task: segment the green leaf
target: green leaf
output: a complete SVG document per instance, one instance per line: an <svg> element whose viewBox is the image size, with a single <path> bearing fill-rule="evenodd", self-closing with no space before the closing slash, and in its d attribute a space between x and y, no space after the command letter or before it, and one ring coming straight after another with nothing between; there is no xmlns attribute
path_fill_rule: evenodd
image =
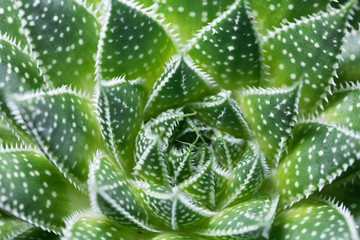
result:
<svg viewBox="0 0 360 240"><path fill-rule="evenodd" d="M86 96L65 87L62 87L51 91L45 92L40 91L13 96L13 100L9 103L13 114L19 123L26 127L29 132L45 154L51 161L64 175L67 179L80 189L85 190L88 176L88 164L93 155L101 143L98 138L100 134L97 120L93 114L93 107L91 102Z"/></svg>
<svg viewBox="0 0 360 240"><path fill-rule="evenodd" d="M266 235L269 228L275 215L275 212L278 201L278 197L267 197L260 197L249 200L228 208L218 213L200 227L199 225L197 232L202 235L216 237L220 239L231 239L254 238L259 236L262 234Z"/></svg>
<svg viewBox="0 0 360 240"><path fill-rule="evenodd" d="M200 68L205 69L210 76L214 78L221 87L228 89L237 89L242 86L253 86L258 84L260 77L260 50L255 32L244 0L237 0L229 7L230 8L201 30L191 42L189 48L188 54Z"/></svg>
<svg viewBox="0 0 360 240"><path fill-rule="evenodd" d="M101 91L98 103L98 111L100 116L102 135L105 140L107 148L115 158L120 166L128 173L134 165L134 158L133 154L135 146L135 138L140 128L143 117L143 111L145 104L146 93L144 88L139 84L116 78L111 81L101 82Z"/></svg>
<svg viewBox="0 0 360 240"><path fill-rule="evenodd" d="M1 115L7 117L6 122L11 123L13 126L6 101L8 97L15 93L22 93L26 91L38 89L44 85L44 80L42 74L37 67L37 63L33 55L29 53L26 49L22 49L15 41L11 39L6 36L0 35L0 105Z"/></svg>
<svg viewBox="0 0 360 240"><path fill-rule="evenodd" d="M71 85L90 92L95 83L94 79L95 65L95 58L98 40L98 32L99 25L94 15L79 1L72 0L54 1L40 0L31 4L26 0L21 0L17 2L19 9L19 15L29 38L32 50L37 53L39 59L42 63L41 66L45 69L50 81L57 87L64 85Z"/></svg>
<svg viewBox="0 0 360 240"><path fill-rule="evenodd" d="M245 140L244 139L236 138L228 134L220 133L222 134L215 135L212 140L213 145L213 149L216 157L216 162L222 167L228 170L232 170L237 164L240 160L245 150L246 144L247 144Z"/></svg>
<svg viewBox="0 0 360 240"><path fill-rule="evenodd" d="M220 205L222 209L223 208L230 205L233 205L246 198L254 194L260 187L268 174L268 170L265 164L265 158L263 154L257 149L255 147L251 147L246 151L241 159L233 170L228 181L228 185L224 191L223 200Z"/></svg>
<svg viewBox="0 0 360 240"><path fill-rule="evenodd" d="M191 156L195 153L193 152L194 144L189 146L177 148L178 147L172 147L168 152L165 159L167 164L168 169L168 173L171 179L171 182L173 185L178 184L182 182L191 176L193 172L192 169L192 161L195 158Z"/></svg>
<svg viewBox="0 0 360 240"><path fill-rule="evenodd" d="M213 158L206 161L200 169L189 178L185 181L178 185L179 189L200 202L209 209L214 210L216 205L215 198L215 182L213 170Z"/></svg>
<svg viewBox="0 0 360 240"><path fill-rule="evenodd" d="M282 24L288 21L292 21L299 18L322 11L326 10L327 7L331 0L315 0L307 1L289 0L275 1L271 0L263 1L253 0L249 0L249 4L254 14L255 22L254 22L260 34L266 35L269 30L273 30L273 27L281 27L281 23Z"/></svg>
<svg viewBox="0 0 360 240"><path fill-rule="evenodd" d="M89 188L92 209L97 212L101 211L105 215L111 219L116 221L121 224L133 228L151 231L155 231L152 227L149 221L149 217L142 205L143 204L136 189L122 172L118 165L106 155L99 153L97 153L90 167Z"/></svg>
<svg viewBox="0 0 360 240"><path fill-rule="evenodd" d="M205 0L191 1L178 1L166 0L164 1L157 1L156 8L156 12L160 14L165 20L164 21L165 24L171 24L171 28L175 30L179 35L181 43L185 44L187 40L191 39L194 34L224 12L235 0L209 1ZM144 0L140 1L144 3Z"/></svg>
<svg viewBox="0 0 360 240"><path fill-rule="evenodd" d="M23 220L41 228L59 234L61 229L64 225L65 218L69 216L75 211L85 208L88 202L86 197L79 191L74 188L45 157L37 150L31 148L21 147L13 148L0 148L0 159L2 167L0 170L0 187L2 191L0 199L0 208Z"/></svg>
<svg viewBox="0 0 360 240"><path fill-rule="evenodd" d="M186 115L179 109L175 110L171 109L165 112L164 112L154 119L146 123L141 129L136 139L136 149L135 156L136 164L133 170L133 175L141 178L147 181L159 184L169 184L169 177L165 159L165 152L169 143L169 139L172 135L175 128Z"/></svg>
<svg viewBox="0 0 360 240"><path fill-rule="evenodd" d="M24 143L22 139L25 137L15 129L8 123L2 118L0 118L0 145L4 146L7 145L14 145Z"/></svg>
<svg viewBox="0 0 360 240"><path fill-rule="evenodd" d="M360 113L360 82L354 83L349 82L344 85L345 86L340 86L334 90L332 95L328 96L326 101L322 105L323 110L321 110L320 114L320 118L325 121L329 123L333 123L339 125L344 126L360 133L360 123L359 119Z"/></svg>
<svg viewBox="0 0 360 240"><path fill-rule="evenodd" d="M314 120L308 120L301 123L297 124L294 130L294 140L290 143L288 155L281 161L275 177L281 196L282 203L286 205L293 203L323 188L326 184L330 183L340 176L351 166L360 161L360 135L347 129Z"/></svg>
<svg viewBox="0 0 360 240"><path fill-rule="evenodd" d="M140 195L146 205L151 212L162 222L168 227L174 230L185 228L189 228L199 222L208 218L214 214L205 207L198 201L191 197L179 191L178 187L166 187L158 185L152 184L154 185L143 184Z"/></svg>
<svg viewBox="0 0 360 240"><path fill-rule="evenodd" d="M341 205L339 206L333 202L321 200L305 200L282 212L276 216L270 235L270 240L281 239L306 239L310 240L327 239L349 239L358 240L359 238L354 222L347 209Z"/></svg>
<svg viewBox="0 0 360 240"><path fill-rule="evenodd" d="M300 86L296 85L290 88L270 89L251 89L241 92L238 101L239 105L255 137L266 157L269 164L272 168L276 168L282 151L291 133L297 117L297 106L298 108Z"/></svg>
<svg viewBox="0 0 360 240"><path fill-rule="evenodd" d="M345 42L343 46L343 50L341 56L343 60L339 62L339 68L337 72L338 74L338 79L335 81L343 84L347 81L355 81L359 80L360 70L360 30L354 30L345 36ZM360 12L359 15L360 17Z"/></svg>
<svg viewBox="0 0 360 240"><path fill-rule="evenodd" d="M0 2L0 19L1 33L4 34L8 34L9 37L15 39L20 42L22 47L26 47L27 41L25 35L20 31L23 31L22 25L20 20L18 16L18 10L15 5L15 1L11 0L3 0L1 1Z"/></svg>
<svg viewBox="0 0 360 240"><path fill-rule="evenodd" d="M212 92L216 86L213 80L206 74L196 67L192 61L187 57L175 56L167 65L166 69L162 75L156 81L147 101L146 108L146 115L147 117L156 115L170 108L181 107L189 103L199 100Z"/></svg>
<svg viewBox="0 0 360 240"><path fill-rule="evenodd" d="M150 239L155 234L131 229L127 227L120 225L118 222L111 220L105 216L97 213L91 212L84 212L76 215L68 221L66 229L64 231L64 236L61 240L68 240L81 239L99 239L103 240L124 239L136 239L141 240Z"/></svg>
<svg viewBox="0 0 360 240"><path fill-rule="evenodd" d="M114 77L121 76L125 74L127 79L134 79L140 77L147 79L146 85L149 89L155 81L161 75L165 63L175 52L174 40L171 33L162 25L154 12L144 9L133 1L123 0L111 0L107 2L107 7L101 32L100 52L98 52L98 57L97 61L99 73L103 79L111 79Z"/></svg>
<svg viewBox="0 0 360 240"><path fill-rule="evenodd" d="M206 123L213 127L230 134L236 137L243 138L249 138L250 134L250 131L246 122L243 117L237 104L231 97L231 91L222 91L218 94L213 96L206 97L200 102L195 103L191 104L191 108L196 112L198 117Z"/></svg>
<svg viewBox="0 0 360 240"><path fill-rule="evenodd" d="M200 240L205 240L210 238L203 237L198 235L193 235L189 233L184 234L176 233L163 233L151 239L154 240L195 240L193 239Z"/></svg>
<svg viewBox="0 0 360 240"><path fill-rule="evenodd" d="M262 47L264 51L264 63L269 66L267 80L264 85L279 87L292 85L300 79L304 82L301 93L300 105L299 109L301 113L306 113L312 110L316 107L315 103L321 100L321 96L325 96L333 77L334 70L336 69L341 48L348 16L354 1L350 1L340 9L330 9L326 12L321 12L303 19L288 23L270 33L264 40Z"/></svg>

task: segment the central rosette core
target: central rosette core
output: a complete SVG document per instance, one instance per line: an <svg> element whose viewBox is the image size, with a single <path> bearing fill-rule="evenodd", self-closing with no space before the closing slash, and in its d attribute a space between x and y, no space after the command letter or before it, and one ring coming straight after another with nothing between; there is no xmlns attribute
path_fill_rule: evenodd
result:
<svg viewBox="0 0 360 240"><path fill-rule="evenodd" d="M133 175L139 187L141 196L147 206L160 220L173 229L183 226L183 227L197 223L215 214L216 211L238 203L258 190L264 178L264 159L257 149L247 146L247 140L230 135L209 125L194 113L186 113L181 109L171 109L144 123L136 139L135 154L135 166L133 170Z"/></svg>

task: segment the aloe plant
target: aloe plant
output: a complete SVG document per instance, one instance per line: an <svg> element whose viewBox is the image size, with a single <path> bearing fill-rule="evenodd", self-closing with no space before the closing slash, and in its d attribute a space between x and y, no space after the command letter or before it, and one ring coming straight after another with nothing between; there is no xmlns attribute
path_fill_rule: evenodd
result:
<svg viewBox="0 0 360 240"><path fill-rule="evenodd" d="M162 0L39 0L0 0L0 7L0 210L0 239L279 239L359 239L360 209L360 82L360 9L358 0L331 1L327 0L266 0L178 1Z"/></svg>

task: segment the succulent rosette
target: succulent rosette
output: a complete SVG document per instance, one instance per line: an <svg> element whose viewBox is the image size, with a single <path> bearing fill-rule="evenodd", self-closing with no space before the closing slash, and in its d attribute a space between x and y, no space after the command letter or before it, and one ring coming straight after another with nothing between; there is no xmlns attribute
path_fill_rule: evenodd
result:
<svg viewBox="0 0 360 240"><path fill-rule="evenodd" d="M359 239L360 209L360 31L360 9L358 0L331 1L327 0L265 0L178 0L43 0L1 0L0 8L0 239L154 239L272 239Z"/></svg>

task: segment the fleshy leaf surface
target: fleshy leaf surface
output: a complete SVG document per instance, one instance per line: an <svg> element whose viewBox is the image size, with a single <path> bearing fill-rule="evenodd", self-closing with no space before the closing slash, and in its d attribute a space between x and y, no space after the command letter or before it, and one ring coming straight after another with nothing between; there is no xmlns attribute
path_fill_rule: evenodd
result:
<svg viewBox="0 0 360 240"><path fill-rule="evenodd" d="M105 140L107 148L113 155L119 164L125 171L129 172L134 163L133 164L134 158L133 153L135 146L135 138L140 128L143 117L143 110L145 105L146 93L145 89L139 84L132 82L128 82L123 79L114 79L111 81L102 82L100 97L98 103L98 110L100 117L102 134Z"/></svg>
<svg viewBox="0 0 360 240"><path fill-rule="evenodd" d="M360 123L359 119L360 113L360 82L356 83L348 83L347 82L345 86L341 86L333 90L333 94L327 97L327 101L322 106L323 109L320 114L320 118L325 121L331 123L344 126L360 133Z"/></svg>
<svg viewBox="0 0 360 240"><path fill-rule="evenodd" d="M276 208L278 201L278 197L263 197L254 198L231 207L229 207L218 213L210 219L210 221L205 223L204 226L200 226L197 231L199 234L207 236L216 237L220 239L231 239L254 238L266 233L271 224L274 217Z"/></svg>
<svg viewBox="0 0 360 240"><path fill-rule="evenodd" d="M270 240L285 239L307 239L311 240L324 239L337 239L345 240L347 239L358 240L359 238L354 222L348 210L342 206L338 206L332 202L320 200L306 200L278 214L275 219L270 235Z"/></svg>
<svg viewBox="0 0 360 240"><path fill-rule="evenodd" d="M184 228L188 228L199 222L208 218L214 214L205 207L198 201L184 193L180 192L177 187L172 188L158 185L144 185L141 190L141 197L146 205L149 209L160 221L173 230Z"/></svg>
<svg viewBox="0 0 360 240"><path fill-rule="evenodd" d="M298 21L288 23L270 33L264 40L263 47L264 63L269 66L267 80L269 81L261 83L269 86L278 87L293 85L299 79L304 81L302 89L299 110L302 114L314 110L314 103L318 102L328 89L334 72L338 65L338 60L341 48L348 16L354 1L350 1L339 9L330 9L326 12L321 12Z"/></svg>
<svg viewBox="0 0 360 240"><path fill-rule="evenodd" d="M238 98L239 105L256 139L265 155L269 164L272 168L276 168L279 160L280 154L286 144L287 139L289 138L296 120L297 114L297 107L299 99L299 86L294 86L290 88L274 89L252 89L243 91Z"/></svg>
<svg viewBox="0 0 360 240"><path fill-rule="evenodd" d="M0 171L1 180L0 185L2 192L0 199L0 208L12 214L21 219L45 230L52 231L56 233L60 233L61 228L65 226L65 218L69 217L72 213L86 207L87 199L82 193L74 188L46 158L39 150L28 148L17 147L15 148L0 148L0 159L2 167Z"/></svg>
<svg viewBox="0 0 360 240"><path fill-rule="evenodd" d="M132 183L128 181L126 177L122 172L118 165L108 156L100 153L97 153L90 167L89 188L92 207L96 212L100 211L109 218L116 221L121 224L133 228L154 231L149 222L149 217L143 206L143 204L135 188Z"/></svg>
<svg viewBox="0 0 360 240"><path fill-rule="evenodd" d="M322 10L324 11L330 2L330 0L304 0L300 1L296 0L284 0L280 1L266 0L262 1L254 0L250 0L249 4L254 14L255 22L254 22L257 29L261 34L266 35L268 30L273 30L273 27L281 27L281 23L282 24L288 21L292 21L301 17L316 13Z"/></svg>
<svg viewBox="0 0 360 240"><path fill-rule="evenodd" d="M347 129L313 120L313 121L308 120L301 123L297 124L294 130L294 138L289 147L289 152L280 163L275 177L281 197L282 203L286 204L290 204L308 196L318 190L320 190L327 184L332 182L351 166L360 161L360 135L353 132Z"/></svg>
<svg viewBox="0 0 360 240"><path fill-rule="evenodd" d="M218 94L210 97L206 97L200 102L195 103L191 104L191 108L196 112L200 119L209 124L209 125L222 131L224 131L236 137L245 138L249 138L250 134L250 131L246 122L240 111L239 107L235 101L231 97L231 91L222 91Z"/></svg>
<svg viewBox="0 0 360 240"><path fill-rule="evenodd" d="M168 63L165 71L156 81L147 101L146 110L146 116L152 116L158 114L170 108L182 107L187 104L199 100L214 91L215 84L211 78L196 67L192 61L187 57L176 56Z"/></svg>
<svg viewBox="0 0 360 240"><path fill-rule="evenodd" d="M99 69L103 79L111 79L125 74L127 79L134 79L140 77L145 78L147 87L151 87L153 83L162 72L166 62L175 52L175 48L171 34L160 22L153 11L146 10L134 1L120 0L109 0L106 14L102 29L100 52L97 60L100 67Z"/></svg>
<svg viewBox="0 0 360 240"><path fill-rule="evenodd" d="M242 86L256 86L259 82L261 69L260 58L260 49L256 35L244 0L236 0L228 9L199 32L188 47L189 49L188 54L200 68L205 69L209 75L215 79L220 86L226 89L237 89Z"/></svg>
<svg viewBox="0 0 360 240"><path fill-rule="evenodd" d="M127 228L112 220L103 215L97 213L91 212L85 212L77 215L73 218L69 220L66 228L64 231L64 236L61 240L72 240L77 239L86 240L100 239L103 240L110 240L117 239L121 240L134 239L143 240L150 239L154 234L144 232Z"/></svg>
<svg viewBox="0 0 360 240"><path fill-rule="evenodd" d="M13 114L19 123L26 127L28 131L52 163L78 188L85 189L88 176L88 165L90 160L101 142L98 138L100 134L99 128L97 120L94 116L92 103L86 96L64 87L46 92L32 92L14 96L10 105Z"/></svg>
<svg viewBox="0 0 360 240"><path fill-rule="evenodd" d="M224 196L223 200L221 204L222 207L233 205L246 198L254 194L260 187L263 181L268 174L267 172L267 166L265 166L265 158L263 154L256 148L252 147L247 150L244 154L242 158L235 167L232 172L229 178L227 187L224 192Z"/></svg>
<svg viewBox="0 0 360 240"><path fill-rule="evenodd" d="M46 70L46 75L56 88L65 84L73 86L91 92L94 85L95 60L99 31L99 25L94 15L79 1L72 0L52 1L43 0L37 1L32 4L25 0L18 0L17 4L19 8L19 16L26 32L29 38L32 50L37 53L39 59L42 63L42 67Z"/></svg>

